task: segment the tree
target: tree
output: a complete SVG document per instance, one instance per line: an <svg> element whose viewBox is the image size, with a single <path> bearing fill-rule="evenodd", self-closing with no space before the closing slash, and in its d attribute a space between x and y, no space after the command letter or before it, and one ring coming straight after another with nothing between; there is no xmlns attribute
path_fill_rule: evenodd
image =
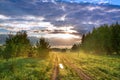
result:
<svg viewBox="0 0 120 80"><path fill-rule="evenodd" d="M83 44L85 40L85 34L82 35L81 44Z"/></svg>
<svg viewBox="0 0 120 80"><path fill-rule="evenodd" d="M7 60L12 57L14 53L13 41L12 37L13 39L13 35L9 34L9 36L6 40L5 48L3 53L2 54L3 58Z"/></svg>
<svg viewBox="0 0 120 80"><path fill-rule="evenodd" d="M27 37L27 33L24 31L20 31L22 32L17 32L16 35L9 34L9 37L6 39L4 52L3 55L4 58L8 60L8 59L12 57L16 57L25 55L29 55L28 54L30 50L31 46L29 39Z"/></svg>
<svg viewBox="0 0 120 80"><path fill-rule="evenodd" d="M111 25L112 31L112 44L114 52L115 52L120 55L120 26L117 22L116 24Z"/></svg>
<svg viewBox="0 0 120 80"><path fill-rule="evenodd" d="M46 38L41 37L37 43L36 44L37 49L39 57L40 57L44 58L48 56L50 50L50 46L49 42L44 39Z"/></svg>
<svg viewBox="0 0 120 80"><path fill-rule="evenodd" d="M2 57L3 49L2 50L3 46L0 46L0 59Z"/></svg>
<svg viewBox="0 0 120 80"><path fill-rule="evenodd" d="M94 28L92 32L85 35L82 39L82 47L84 50L85 51L86 51L98 54L108 54L110 55L114 53L115 52L118 54L120 54L120 26L117 22L116 24L113 24L109 26L107 25L103 25L97 28Z"/></svg>
<svg viewBox="0 0 120 80"><path fill-rule="evenodd" d="M74 44L71 49L71 51L78 51L80 47L80 44Z"/></svg>
<svg viewBox="0 0 120 80"><path fill-rule="evenodd" d="M16 49L15 53L16 51L16 56L20 56L25 55L27 56L31 49L31 47L30 40L28 39L26 31L20 31L22 32L17 32L17 33L14 37L14 44L16 47L15 51Z"/></svg>

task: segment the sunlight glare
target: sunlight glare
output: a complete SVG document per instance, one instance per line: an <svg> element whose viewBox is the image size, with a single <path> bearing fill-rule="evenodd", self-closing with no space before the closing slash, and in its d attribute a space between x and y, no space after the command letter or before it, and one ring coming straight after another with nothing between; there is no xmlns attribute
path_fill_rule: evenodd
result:
<svg viewBox="0 0 120 80"><path fill-rule="evenodd" d="M58 37L64 39L69 39L75 37L74 35L69 34L65 33L67 34L57 34Z"/></svg>
<svg viewBox="0 0 120 80"><path fill-rule="evenodd" d="M64 68L62 64L60 62L59 66L62 70Z"/></svg>

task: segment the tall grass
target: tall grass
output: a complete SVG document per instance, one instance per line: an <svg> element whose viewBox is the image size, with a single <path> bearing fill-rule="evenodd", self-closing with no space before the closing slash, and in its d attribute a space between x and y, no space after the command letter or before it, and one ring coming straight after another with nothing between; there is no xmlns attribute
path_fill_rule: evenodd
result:
<svg viewBox="0 0 120 80"><path fill-rule="evenodd" d="M64 54L68 57L69 61L70 61L77 65L77 67L78 67L80 68L88 74L89 74L95 78L97 80L106 80L104 79L109 80L119 80L120 78L120 55L119 57L117 56L111 57L113 56L105 56L104 54L104 56L89 54L80 53L78 57L78 54L76 53L72 53L70 54Z"/></svg>
<svg viewBox="0 0 120 80"><path fill-rule="evenodd" d="M96 79L97 80L119 80L120 78L120 57L116 56L108 56L102 55L104 56L90 54L86 54L81 52L82 53L50 53L48 58L44 59L45 60L38 58L17 58L11 59L8 61L1 59L0 62L0 80L50 80L53 73L55 59L57 54L58 60L58 64L62 63L64 67L63 69L59 68L58 79L65 80L81 80L75 70L71 68L69 64L66 64L66 63L63 58L63 56L71 63L75 65L77 66L75 67L82 69L85 73L90 75Z"/></svg>
<svg viewBox="0 0 120 80"><path fill-rule="evenodd" d="M18 59L14 59L7 61L1 60L0 63L0 80L49 80L51 76L52 72L51 74L52 65L50 65L50 59L43 60L39 59L31 58L16 58Z"/></svg>

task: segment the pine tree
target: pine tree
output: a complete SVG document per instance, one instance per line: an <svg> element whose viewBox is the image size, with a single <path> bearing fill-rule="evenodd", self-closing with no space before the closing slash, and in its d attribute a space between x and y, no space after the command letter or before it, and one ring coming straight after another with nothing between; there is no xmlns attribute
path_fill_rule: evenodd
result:
<svg viewBox="0 0 120 80"><path fill-rule="evenodd" d="M74 44L71 49L71 51L78 51L80 47L80 44Z"/></svg>
<svg viewBox="0 0 120 80"><path fill-rule="evenodd" d="M36 44L37 49L39 57L46 58L44 57L48 56L50 50L50 46L49 42L44 39L46 38L41 37L37 43Z"/></svg>
<svg viewBox="0 0 120 80"><path fill-rule="evenodd" d="M120 26L117 22L116 24L114 24L110 27L112 27L112 43L113 49L116 53L120 55Z"/></svg>

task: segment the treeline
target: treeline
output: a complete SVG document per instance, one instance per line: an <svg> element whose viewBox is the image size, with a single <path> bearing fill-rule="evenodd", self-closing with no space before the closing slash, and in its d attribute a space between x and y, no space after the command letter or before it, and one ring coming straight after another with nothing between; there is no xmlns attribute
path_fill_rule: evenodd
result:
<svg viewBox="0 0 120 80"><path fill-rule="evenodd" d="M26 31L20 31L22 32L17 32L16 35L9 34L9 36L8 36L4 45L5 46L1 46L0 49L0 57L5 59L8 60L9 58L20 57L20 56L25 57L39 57L43 58L47 57L49 53L50 47L49 43L44 39L46 38L40 38L38 42L35 43L37 44L33 46L32 44L31 46L30 40L28 38Z"/></svg>
<svg viewBox="0 0 120 80"><path fill-rule="evenodd" d="M94 28L93 31L88 33L89 34L84 34L82 37L82 42L80 46L80 49L83 49L84 51L98 54L109 54L107 55L115 54L120 55L120 26L117 22L116 24L108 25L103 25L98 28Z"/></svg>
<svg viewBox="0 0 120 80"><path fill-rule="evenodd" d="M84 50L86 52L94 53L99 54L106 54L110 55L115 54L120 55L120 26L117 22L116 24L108 25L103 25L97 28L94 28L93 31L86 34L84 34L82 35L82 39L80 44L74 44L72 48L71 47L71 51L75 51ZM18 32L14 35L10 34L9 35L6 40L5 44L2 46L0 46L0 57L5 59L8 60L10 58L23 56L32 57L39 57L44 58L48 56L49 55L50 47L49 42L44 38L40 38L38 42L37 41L35 46L31 45L29 38L28 40L28 36L26 32L27 31L20 31L22 32ZM61 50L64 52L67 50L65 49Z"/></svg>

